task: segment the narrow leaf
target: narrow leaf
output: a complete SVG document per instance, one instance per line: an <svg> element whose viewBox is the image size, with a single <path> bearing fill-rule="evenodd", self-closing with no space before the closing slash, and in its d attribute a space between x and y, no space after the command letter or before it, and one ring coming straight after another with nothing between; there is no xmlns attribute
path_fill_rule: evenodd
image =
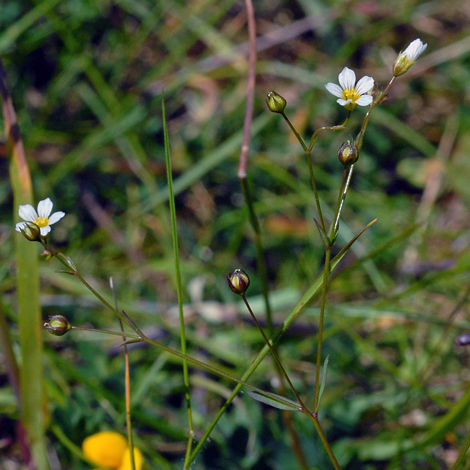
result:
<svg viewBox="0 0 470 470"><path fill-rule="evenodd" d="M266 395L262 395L256 392L249 391L248 394L254 399L258 401L266 404L278 409L294 411L300 411L300 406L296 403L290 400L285 399L284 397L266 392Z"/></svg>
<svg viewBox="0 0 470 470"><path fill-rule="evenodd" d="M324 367L322 376L322 380L319 392L318 405L317 403L316 411L318 411L323 393L326 385L327 374L327 370L329 361L329 356L328 354L324 362Z"/></svg>
<svg viewBox="0 0 470 470"><path fill-rule="evenodd" d="M26 431L27 440L20 436L25 451L30 452L38 470L48 470L49 466L46 450L45 432L46 422L46 407L44 391L42 356L43 352L42 333L42 323L39 296L39 278L37 248L35 243L27 242L20 233L16 233L15 240L15 247L17 266L17 280L19 340L21 352L20 381L20 387L21 403L18 407L20 411L20 419ZM3 66L0 59L0 93L6 141L9 157L9 167L10 177L14 198L14 212L15 222L18 221L18 209L20 205L33 203L32 183L12 101L7 88Z"/></svg>
<svg viewBox="0 0 470 470"><path fill-rule="evenodd" d="M318 221L314 218L314 221L319 232L322 240L324 244L325 248L327 248L330 246L330 242L328 237L326 233L321 226Z"/></svg>
<svg viewBox="0 0 470 470"><path fill-rule="evenodd" d="M143 340L139 339L129 339L131 340L127 340L117 345L117 347L127 346L127 345L141 342ZM125 333L122 334L125 335Z"/></svg>

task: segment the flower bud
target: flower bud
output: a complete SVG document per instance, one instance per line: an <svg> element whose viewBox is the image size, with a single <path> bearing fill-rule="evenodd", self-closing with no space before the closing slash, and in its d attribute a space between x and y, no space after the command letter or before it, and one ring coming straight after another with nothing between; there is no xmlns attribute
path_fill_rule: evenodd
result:
<svg viewBox="0 0 470 470"><path fill-rule="evenodd" d="M266 103L270 111L274 113L278 113L283 114L286 107L287 102L286 101L283 97L274 91L271 91L267 93Z"/></svg>
<svg viewBox="0 0 470 470"><path fill-rule="evenodd" d="M28 240L31 241L40 241L40 228L34 223L25 223L23 227L21 230L22 235Z"/></svg>
<svg viewBox="0 0 470 470"><path fill-rule="evenodd" d="M244 294L248 288L250 283L250 279L246 272L241 269L236 269L234 272L227 275L228 284L231 290L236 294L240 295L244 295Z"/></svg>
<svg viewBox="0 0 470 470"><path fill-rule="evenodd" d="M415 63L418 57L424 52L427 47L427 44L424 44L420 39L416 39L403 51L399 53L397 58L393 66L393 75L397 77L407 72L411 66Z"/></svg>
<svg viewBox="0 0 470 470"><path fill-rule="evenodd" d="M413 64L413 62L410 62L408 58L400 52L393 66L393 74L396 78L397 77L406 73Z"/></svg>
<svg viewBox="0 0 470 470"><path fill-rule="evenodd" d="M52 334L56 336L61 336L71 329L72 327L68 321L64 316L60 315L56 315L49 317L49 322L44 323L44 328Z"/></svg>
<svg viewBox="0 0 470 470"><path fill-rule="evenodd" d="M348 167L357 162L359 156L356 148L353 141L353 144L349 140L343 143L340 148L338 153L338 157L340 161L344 167Z"/></svg>
<svg viewBox="0 0 470 470"><path fill-rule="evenodd" d="M39 254L42 256L47 260L49 260L52 256L52 252L50 250L46 249L44 250Z"/></svg>

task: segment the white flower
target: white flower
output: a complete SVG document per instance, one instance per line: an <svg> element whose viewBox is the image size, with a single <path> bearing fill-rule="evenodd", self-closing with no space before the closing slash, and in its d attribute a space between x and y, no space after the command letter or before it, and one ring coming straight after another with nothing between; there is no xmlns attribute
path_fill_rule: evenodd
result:
<svg viewBox="0 0 470 470"><path fill-rule="evenodd" d="M53 204L50 198L48 198L39 202L37 210L32 206L28 204L19 206L19 216L26 222L20 222L16 224L16 230L20 232L24 231L27 227L28 224L32 223L36 225L40 228L40 235L43 237L47 235L51 230L50 226L58 221L65 216L65 212L57 212L51 215Z"/></svg>
<svg viewBox="0 0 470 470"><path fill-rule="evenodd" d="M330 93L339 98L336 102L345 107L349 111L353 110L357 105L362 106L367 106L371 104L373 97L366 94L374 87L374 78L367 76L362 77L356 84L356 76L354 71L346 67L345 67L338 76L339 86L333 83L329 83L325 85L326 88Z"/></svg>
<svg viewBox="0 0 470 470"><path fill-rule="evenodd" d="M399 53L393 67L393 72L395 77L403 74L415 63L417 59L427 48L427 44L425 44L419 39L417 39L412 42L409 45L405 50Z"/></svg>

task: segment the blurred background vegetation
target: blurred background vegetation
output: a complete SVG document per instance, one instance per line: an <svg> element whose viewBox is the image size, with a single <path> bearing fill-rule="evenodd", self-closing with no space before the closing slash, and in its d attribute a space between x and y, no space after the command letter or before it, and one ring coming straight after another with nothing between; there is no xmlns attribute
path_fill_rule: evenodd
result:
<svg viewBox="0 0 470 470"><path fill-rule="evenodd" d="M288 115L307 139L317 127L343 122L346 113L323 87L346 66L385 85L397 53L419 36L429 47L408 74L396 80L387 102L373 113L341 222L339 248L375 216L380 220L363 236L339 268L330 286L324 349L330 357L328 383L322 402L321 420L343 469L446 469L452 464L470 428L464 402L470 378L468 351L455 346L455 338L470 329L468 299L470 291L470 159L470 3L456 1L258 0L255 5L259 45L255 108L248 177L255 192L263 233L276 323L281 321L321 268L323 248L312 218L316 218L305 157L281 117L268 112L263 99L272 88L288 100ZM165 344L179 348L161 113L161 94L165 92L174 173L182 270L186 293L188 336L190 353L240 376L264 342L225 283L225 274L240 266L251 275L250 300L259 318L264 318L251 231L236 173L245 108L248 46L245 7L243 1L186 0L3 0L0 9L0 50L30 166L37 201L49 197L67 215L52 231L52 242L74 260L80 272L109 299L108 278L113 276L120 305L141 328ZM68 447L63 435L79 447L85 437L104 428L125 432L123 361L117 341L96 334L75 332L58 339L44 334L50 456L58 469L89 469ZM145 452L147 468L171 469L182 468L187 427L180 362L147 347L131 351L133 413L137 445ZM219 423L194 465L194 469L298 469L280 413L241 394ZM118 329L117 322L72 278L55 273L59 264L40 260L43 316L63 313L73 324ZM280 354L303 396L313 394L317 304L306 309L282 341ZM1 301L11 320L11 335L16 338L12 197L5 140L0 133ZM323 134L313 151L323 203L334 207L342 170L336 156L340 144L359 129L364 109L355 110L346 132ZM196 370L192 378L196 430L200 434L234 385ZM14 436L17 408L0 361L0 465L12 469L19 455ZM331 468L312 425L300 415L292 417L312 468ZM251 381L276 393L278 383L271 361L266 360Z"/></svg>

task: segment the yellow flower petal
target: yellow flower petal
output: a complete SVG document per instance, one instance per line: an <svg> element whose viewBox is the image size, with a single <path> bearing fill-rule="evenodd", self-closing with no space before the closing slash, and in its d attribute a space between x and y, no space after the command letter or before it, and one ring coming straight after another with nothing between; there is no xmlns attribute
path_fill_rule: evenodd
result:
<svg viewBox="0 0 470 470"><path fill-rule="evenodd" d="M131 462L130 457L131 457L129 448L126 448L124 454L121 465L118 470L132 470ZM135 470L140 470L142 466L143 460L143 459L142 455L139 449L134 446L134 454Z"/></svg>
<svg viewBox="0 0 470 470"><path fill-rule="evenodd" d="M110 431L106 432L101 432L87 437L83 442L82 446L85 456L96 464L103 466L117 469L123 461L123 457L127 447L127 440L119 433Z"/></svg>

